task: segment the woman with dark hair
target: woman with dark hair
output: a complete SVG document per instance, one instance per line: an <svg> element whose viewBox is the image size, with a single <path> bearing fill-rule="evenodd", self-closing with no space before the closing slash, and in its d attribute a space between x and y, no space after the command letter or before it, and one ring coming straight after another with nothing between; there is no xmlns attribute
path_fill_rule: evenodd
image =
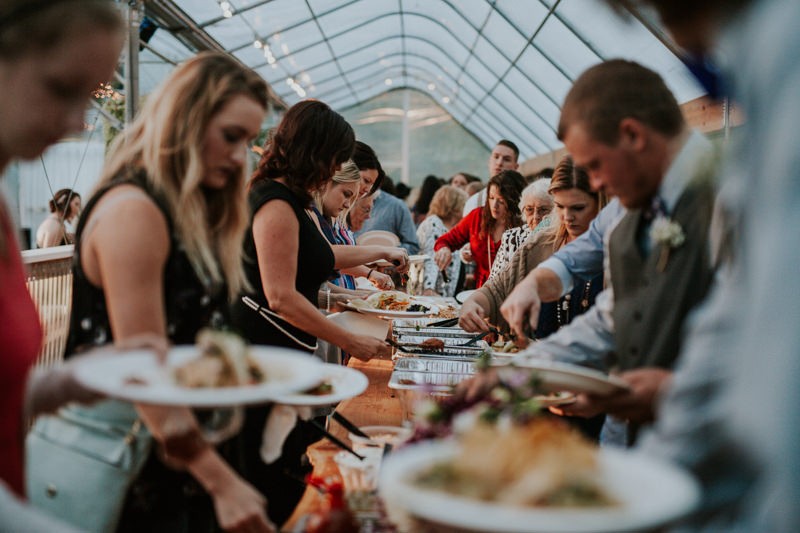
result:
<svg viewBox="0 0 800 533"><path fill-rule="evenodd" d="M443 186L442 182L437 176L430 175L425 178L421 187L419 195L412 209L413 220L415 225L418 226L424 220L428 213L430 204L436 191Z"/></svg>
<svg viewBox="0 0 800 533"><path fill-rule="evenodd" d="M283 117L251 178L248 195L251 211L251 226L245 237L245 273L251 289L244 294L260 305L266 316L252 309L240 299L233 303L233 325L252 343L280 346L312 352L317 349L317 337L339 347L358 359L366 360L390 353L389 344L375 338L353 333L326 319L317 307L318 290L322 284L335 276L335 269L347 268L383 259L398 262L402 270L407 269L407 255L403 249L366 246L330 245L309 214L314 194L324 190L335 174L352 155L355 143L353 130L343 118L324 103L314 100L306 100L293 105ZM304 466L301 459L308 445L319 439L319 434L307 424L299 423L288 436L279 459L269 464L264 464L260 454L262 435L270 408L258 407L248 409L240 439L243 447L243 473L269 500L268 512L273 521L281 525L290 515L305 489L295 480L304 476Z"/></svg>
<svg viewBox="0 0 800 533"><path fill-rule="evenodd" d="M488 186L488 197L485 205L474 209L449 231L438 239L434 247L436 264L441 271L447 268L452 258L452 250L457 250L466 243L470 243L471 253L476 266L475 278L477 287L481 287L488 277L496 254L500 246L502 235L505 230L523 224L518 205L521 192L525 186L524 178L518 172L505 169L490 179Z"/></svg>
<svg viewBox="0 0 800 533"><path fill-rule="evenodd" d="M352 156L351 158L358 168L362 179L362 185L359 191L359 198L368 195L372 195L381 188L383 181L386 176L382 168L379 160L373 149L368 145L360 141L356 141Z"/></svg>
<svg viewBox="0 0 800 533"><path fill-rule="evenodd" d="M81 205L81 198L79 194L71 189L65 188L57 191L49 202L50 215L44 220L37 230L36 237L37 247L43 248L74 243L74 234L68 233L66 227L65 222L71 223L80 215Z"/></svg>

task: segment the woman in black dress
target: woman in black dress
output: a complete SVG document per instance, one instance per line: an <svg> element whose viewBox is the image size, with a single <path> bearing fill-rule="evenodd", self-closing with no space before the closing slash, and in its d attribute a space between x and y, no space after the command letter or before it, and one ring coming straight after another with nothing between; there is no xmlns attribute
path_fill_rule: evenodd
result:
<svg viewBox="0 0 800 533"><path fill-rule="evenodd" d="M233 324L250 343L281 346L312 352L316 349L316 339L320 338L363 360L391 353L389 345L382 340L350 332L327 320L317 307L318 290L322 284L336 275L335 269L347 268L383 259L396 262L402 271L407 270L407 252L401 248L330 245L316 225L310 212L314 192L322 190L353 152L355 140L352 128L342 117L320 101L305 100L289 109L268 144L250 183L249 199L252 215L252 225L245 238L245 271L252 290L246 294L267 310L268 319L238 300L233 307ZM280 525L290 515L305 488L295 480L303 474L301 459L308 444L318 439L318 435L303 424L298 425L288 437L279 460L266 466L260 458L259 449L269 408L252 408L248 410L241 438L244 450L244 475L267 496L271 519Z"/></svg>

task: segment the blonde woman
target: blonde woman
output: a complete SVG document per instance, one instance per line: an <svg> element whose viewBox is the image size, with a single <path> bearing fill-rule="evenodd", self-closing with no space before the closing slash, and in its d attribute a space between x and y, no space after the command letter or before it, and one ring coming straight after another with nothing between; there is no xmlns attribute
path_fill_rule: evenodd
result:
<svg viewBox="0 0 800 533"><path fill-rule="evenodd" d="M321 191L315 193L312 211L324 236L331 245L354 245L355 241L346 222L348 215L355 204L364 184L359 169L353 161L347 161L333 177L331 182ZM380 289L390 289L394 287L391 277L372 268L361 265L355 267L342 269L338 278L330 283L336 287L353 291L357 289L354 278L359 276L367 279Z"/></svg>
<svg viewBox="0 0 800 533"><path fill-rule="evenodd" d="M457 253L445 270L440 271L434 260L434 246L437 239L446 233L462 219L463 207L467 199L467 194L463 189L452 185L445 185L436 191L430 203L427 217L422 221L417 229L417 236L420 246L420 253L428 256L423 263L413 263L409 272L408 291L414 294L454 296L461 266L461 261Z"/></svg>
<svg viewBox="0 0 800 533"><path fill-rule="evenodd" d="M241 263L241 242L247 226L247 207L244 200L248 145L258 134L267 104L267 89L261 78L228 56L206 52L180 65L148 99L138 117L112 146L98 187L88 202L78 227L74 267L74 290L67 356L98 344L122 342L145 335L177 344L194 343L196 333L203 327L224 325L229 300L246 285ZM196 422L188 410L138 406L106 401L93 408L76 411L75 416L111 421L143 419L162 452L152 453L128 493L116 531L206 531L218 526L229 531L271 531L262 496L236 474L214 449L202 440ZM104 503L105 494L88 492L85 496ZM177 471L164 465L164 456L185 471ZM71 483L80 486L80 478Z"/></svg>

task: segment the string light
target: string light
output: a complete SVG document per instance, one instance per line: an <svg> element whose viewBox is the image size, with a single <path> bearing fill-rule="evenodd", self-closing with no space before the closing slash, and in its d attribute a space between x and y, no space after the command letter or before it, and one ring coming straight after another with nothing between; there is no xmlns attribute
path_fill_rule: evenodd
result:
<svg viewBox="0 0 800 533"><path fill-rule="evenodd" d="M305 90L290 76L286 81L287 85L289 85L295 92L299 97L304 98L307 94Z"/></svg>
<svg viewBox="0 0 800 533"><path fill-rule="evenodd" d="M224 0L219 2L220 9L222 10L223 17L227 18L231 18L233 15L232 7L229 1Z"/></svg>

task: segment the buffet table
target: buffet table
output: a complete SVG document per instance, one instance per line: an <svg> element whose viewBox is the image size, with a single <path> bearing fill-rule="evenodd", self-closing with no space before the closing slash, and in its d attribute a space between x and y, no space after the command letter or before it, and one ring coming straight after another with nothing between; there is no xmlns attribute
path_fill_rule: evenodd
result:
<svg viewBox="0 0 800 533"><path fill-rule="evenodd" d="M369 378L369 386L360 396L341 402L337 408L339 412L359 427L373 425L400 425L402 420L401 405L394 391L387 386L393 369L393 362L389 359L374 359L365 363L352 357L348 366L364 373ZM340 449L325 439L309 447L308 454L314 467L314 475L324 476L337 473L337 468L332 458ZM285 531L295 531L301 518L318 510L322 502L315 489L308 487L302 499L283 529ZM331 422L329 428L331 433L348 443L348 432L336 422Z"/></svg>

